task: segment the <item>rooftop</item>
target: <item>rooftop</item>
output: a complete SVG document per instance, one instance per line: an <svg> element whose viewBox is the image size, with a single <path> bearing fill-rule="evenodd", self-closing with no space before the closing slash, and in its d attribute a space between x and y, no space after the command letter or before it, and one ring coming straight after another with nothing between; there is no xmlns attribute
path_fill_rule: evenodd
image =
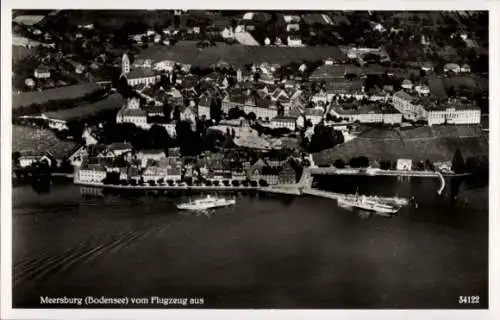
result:
<svg viewBox="0 0 500 320"><path fill-rule="evenodd" d="M332 110L339 114L347 115L352 114L368 114L372 113L389 114L399 114L400 112L396 110L393 106L386 104L372 103L370 104L366 104L362 105L358 104L350 104L332 105L331 111Z"/></svg>
<svg viewBox="0 0 500 320"><path fill-rule="evenodd" d="M127 74L127 79L147 78L156 76L155 75L155 74L151 68L143 67L139 67L137 68L133 68L129 74Z"/></svg>

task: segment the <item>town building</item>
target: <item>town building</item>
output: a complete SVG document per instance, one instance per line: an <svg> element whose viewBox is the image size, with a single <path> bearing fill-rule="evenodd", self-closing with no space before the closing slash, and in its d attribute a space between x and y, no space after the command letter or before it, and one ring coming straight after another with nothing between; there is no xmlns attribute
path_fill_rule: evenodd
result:
<svg viewBox="0 0 500 320"><path fill-rule="evenodd" d="M118 112L116 118L116 123L132 123L139 127L144 129L148 129L149 125L147 122L147 112L141 109L139 99L135 98L130 98L122 108Z"/></svg>
<svg viewBox="0 0 500 320"><path fill-rule="evenodd" d="M235 34L233 28L229 26L227 26L222 30L221 35L224 39L233 39L235 38Z"/></svg>
<svg viewBox="0 0 500 320"><path fill-rule="evenodd" d="M146 167L149 160L158 161L159 161L164 158L166 158L166 153L162 150L142 150L136 153L136 159L141 161L141 165L142 167Z"/></svg>
<svg viewBox="0 0 500 320"><path fill-rule="evenodd" d="M292 166L288 160L281 169L278 174L278 184L286 185L291 184L295 184L297 181L297 175L295 170Z"/></svg>
<svg viewBox="0 0 500 320"><path fill-rule="evenodd" d="M355 104L343 105L335 105L331 107L330 114L339 118L346 119L350 122L371 123L396 124L402 124L402 114L396 110L393 106L379 103L370 103L372 104L359 105Z"/></svg>
<svg viewBox="0 0 500 320"><path fill-rule="evenodd" d="M455 63L448 63L444 65L443 70L445 72L449 72L460 73L461 69L459 65Z"/></svg>
<svg viewBox="0 0 500 320"><path fill-rule="evenodd" d="M422 96L426 96L430 95L430 90L428 86L424 85L416 85L414 89L416 93Z"/></svg>
<svg viewBox="0 0 500 320"><path fill-rule="evenodd" d="M160 80L160 75L155 73L151 68L143 67L138 67L140 68L135 68L130 71L126 76L127 81L130 86L136 86L142 84L146 85L150 84L154 84Z"/></svg>
<svg viewBox="0 0 500 320"><path fill-rule="evenodd" d="M116 143L109 144L106 148L102 153L98 155L98 157L103 158L114 158L128 154L132 153L132 147L130 143L120 142L114 142Z"/></svg>
<svg viewBox="0 0 500 320"><path fill-rule="evenodd" d="M288 116L277 116L271 120L271 128L277 129L280 128L286 128L292 131L296 131L296 122L297 118L296 117Z"/></svg>
<svg viewBox="0 0 500 320"><path fill-rule="evenodd" d="M357 100L361 100L367 97L367 95L364 90L363 81L361 80L351 80L353 81L346 80L342 80L344 81L339 81L327 82L325 90L327 94L327 101L329 102L336 98L353 98Z"/></svg>
<svg viewBox="0 0 500 320"><path fill-rule="evenodd" d="M398 159L396 165L396 169L399 170L403 170L408 171L412 170L412 160L410 159Z"/></svg>
<svg viewBox="0 0 500 320"><path fill-rule="evenodd" d="M305 109L303 114L304 114L305 119L311 121L312 125L316 125L322 122L324 113L324 110L321 108L311 108L309 109Z"/></svg>
<svg viewBox="0 0 500 320"><path fill-rule="evenodd" d="M472 104L452 103L447 104L434 106L430 106L426 108L426 116L428 125L432 126L438 124L466 124L470 125L475 124L479 124L481 121L481 112L480 108Z"/></svg>
<svg viewBox="0 0 500 320"><path fill-rule="evenodd" d="M207 120L211 120L210 113L210 109L212 98L209 93L205 93L201 95L200 100L198 104L198 116L201 120L203 117Z"/></svg>
<svg viewBox="0 0 500 320"><path fill-rule="evenodd" d="M235 107L238 108L247 114L254 113L257 119L271 119L277 116L277 112L278 112L276 104L269 100L260 98L256 93L249 90L245 91L240 89L237 89L226 92L226 93L222 101L222 111L227 114L229 110Z"/></svg>
<svg viewBox="0 0 500 320"><path fill-rule="evenodd" d="M172 60L162 60L153 64L153 70L161 71L165 71L172 72L174 69L176 65L176 62Z"/></svg>
<svg viewBox="0 0 500 320"><path fill-rule="evenodd" d="M289 35L287 38L287 45L290 47L300 47L304 46L300 37L293 35Z"/></svg>
<svg viewBox="0 0 500 320"><path fill-rule="evenodd" d="M76 173L74 177L75 182L88 183L100 184L105 179L107 174L106 165L107 161L106 161L101 158L87 158L83 160L83 161L80 167L76 169Z"/></svg>
<svg viewBox="0 0 500 320"><path fill-rule="evenodd" d="M48 68L44 67L39 67L34 70L34 77L38 79L46 79L50 78L51 74L50 70Z"/></svg>
<svg viewBox="0 0 500 320"><path fill-rule="evenodd" d="M286 30L288 32L295 32L300 31L300 25L297 23L289 23L288 25L287 23Z"/></svg>
<svg viewBox="0 0 500 320"><path fill-rule="evenodd" d="M133 66L135 68L151 68L152 66L152 60L150 59L138 59L134 61Z"/></svg>
<svg viewBox="0 0 500 320"><path fill-rule="evenodd" d="M412 90L413 88L413 84L410 80L406 79L402 81L401 86L404 89L408 90Z"/></svg>
<svg viewBox="0 0 500 320"><path fill-rule="evenodd" d="M402 114L404 118L410 120L415 121L425 117L426 112L424 108L418 101L416 98L401 90L393 95L392 99L392 103L395 108Z"/></svg>

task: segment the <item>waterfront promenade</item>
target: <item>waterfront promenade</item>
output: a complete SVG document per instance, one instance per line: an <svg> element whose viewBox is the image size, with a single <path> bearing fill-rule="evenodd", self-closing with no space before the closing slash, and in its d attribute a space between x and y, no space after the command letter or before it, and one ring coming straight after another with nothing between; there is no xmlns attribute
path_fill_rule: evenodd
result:
<svg viewBox="0 0 500 320"><path fill-rule="evenodd" d="M443 191L446 185L445 179L442 174L438 171L426 171L404 170L386 170L369 168L363 169L346 168L342 169L337 168L333 167L315 167L317 166L308 168L307 169L311 175L340 175L363 176L385 176L408 177L438 178L440 179L441 185L438 191L439 196ZM449 176L462 176L465 174L449 174Z"/></svg>

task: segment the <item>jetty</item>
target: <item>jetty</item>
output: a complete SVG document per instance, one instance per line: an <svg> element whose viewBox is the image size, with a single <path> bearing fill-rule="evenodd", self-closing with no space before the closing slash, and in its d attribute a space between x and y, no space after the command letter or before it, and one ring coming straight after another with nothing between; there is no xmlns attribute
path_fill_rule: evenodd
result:
<svg viewBox="0 0 500 320"><path fill-rule="evenodd" d="M354 197L354 195L348 194L338 193L321 190L313 188L306 188L302 190L303 195L304 194L321 197L330 199L335 200L341 199L350 198ZM365 197L370 200L375 200L380 202L394 204L399 206L403 206L408 205L410 199L399 197L389 197L369 196Z"/></svg>
<svg viewBox="0 0 500 320"><path fill-rule="evenodd" d="M437 192L440 196L445 188L446 182L442 174L438 171L426 171L404 170L386 170L370 168L363 169L353 168L347 168L343 169L332 167L320 167L315 166L308 168L311 175L338 175L361 176L382 176L405 177L435 178L439 178L441 184ZM456 174L449 174L446 176L456 176Z"/></svg>

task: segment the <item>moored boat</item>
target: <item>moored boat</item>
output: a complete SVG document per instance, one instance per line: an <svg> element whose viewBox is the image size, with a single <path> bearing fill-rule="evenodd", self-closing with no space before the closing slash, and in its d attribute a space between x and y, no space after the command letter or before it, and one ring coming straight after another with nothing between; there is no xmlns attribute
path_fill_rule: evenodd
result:
<svg viewBox="0 0 500 320"><path fill-rule="evenodd" d="M233 205L236 203L236 199L228 199L210 196L209 194L204 198L196 199L192 201L185 202L177 205L177 209L184 210L201 211L221 207Z"/></svg>
<svg viewBox="0 0 500 320"><path fill-rule="evenodd" d="M401 207L394 204L384 203L380 201L376 198L371 198L364 196L360 196L356 195L352 196L347 195L343 197L338 197L338 202L339 206L346 207L350 207L359 209L371 212L377 214L389 217L393 215L398 212Z"/></svg>

